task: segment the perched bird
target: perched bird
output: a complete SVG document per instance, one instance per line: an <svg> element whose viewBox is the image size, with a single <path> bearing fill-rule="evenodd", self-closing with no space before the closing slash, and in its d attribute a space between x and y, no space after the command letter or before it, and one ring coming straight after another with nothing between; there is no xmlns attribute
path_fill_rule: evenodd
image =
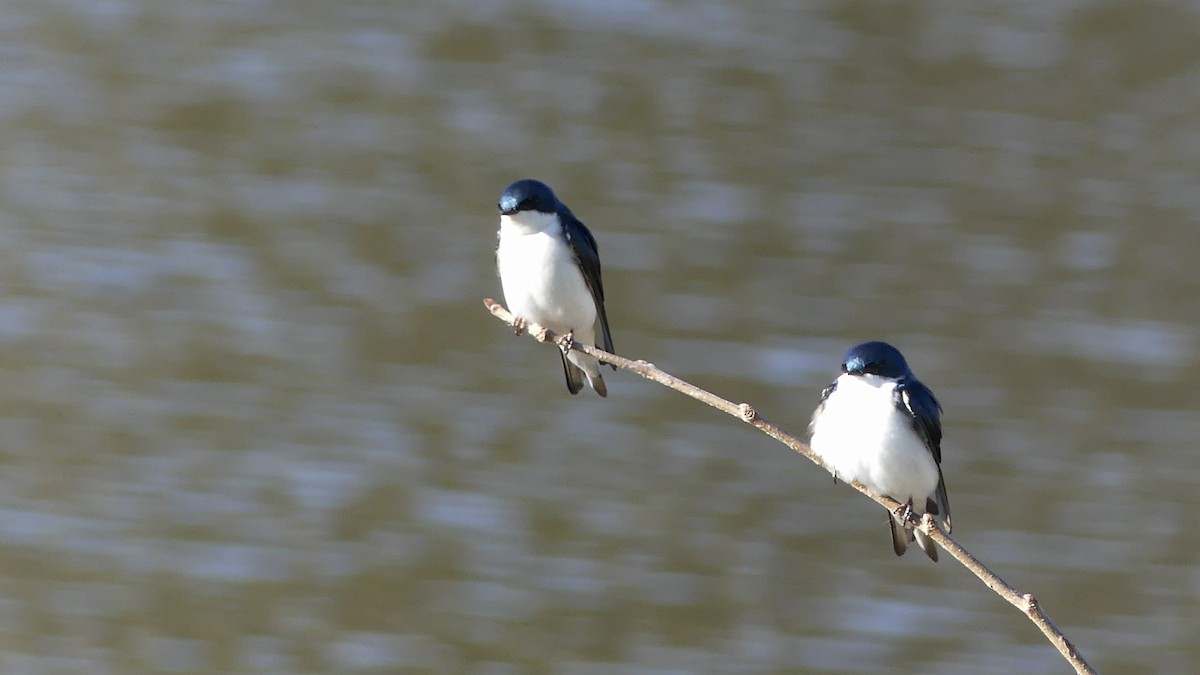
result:
<svg viewBox="0 0 1200 675"><path fill-rule="evenodd" d="M500 224L496 261L507 305L516 318L513 329L519 335L526 322L533 322L586 343L595 345L595 324L598 318L603 343L599 346L611 354L613 346L605 310L598 247L590 231L545 184L533 179L523 179L508 186L499 197ZM572 349L561 354L568 389L572 395L579 392L585 379L602 398L608 395L597 359Z"/></svg>
<svg viewBox="0 0 1200 675"><path fill-rule="evenodd" d="M824 390L810 423L811 447L823 460L835 479L860 482L876 493L890 497L904 505L900 511L889 516L894 551L899 557L913 539L935 563L938 557L934 542L925 534L908 526L907 519L912 512L934 514L944 531L951 532L950 509L940 466L942 430L940 420L941 407L932 392L914 376L901 352L887 343L875 341L857 345L847 352L841 367L842 374Z"/></svg>

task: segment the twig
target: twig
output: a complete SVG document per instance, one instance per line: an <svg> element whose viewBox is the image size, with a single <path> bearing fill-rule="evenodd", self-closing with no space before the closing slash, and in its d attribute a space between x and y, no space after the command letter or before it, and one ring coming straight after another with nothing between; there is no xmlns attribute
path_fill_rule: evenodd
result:
<svg viewBox="0 0 1200 675"><path fill-rule="evenodd" d="M1032 595L1018 591L980 562L940 528L931 515L925 514L923 518L910 517L910 523L924 532L976 576L989 588L1025 614L1079 674L1092 674L1096 672L1086 661L1066 636L1057 628ZM573 340L568 347L671 388L750 424L820 466L825 465L808 445L773 423L761 417L753 407L746 403L736 404L669 374L643 360L630 360ZM859 482L850 482L852 487L894 513L902 504L887 497L875 494ZM533 337L542 342L562 340L562 336L535 323L527 323L526 328ZM484 300L484 305L492 314L511 325L514 319L513 315L491 298Z"/></svg>

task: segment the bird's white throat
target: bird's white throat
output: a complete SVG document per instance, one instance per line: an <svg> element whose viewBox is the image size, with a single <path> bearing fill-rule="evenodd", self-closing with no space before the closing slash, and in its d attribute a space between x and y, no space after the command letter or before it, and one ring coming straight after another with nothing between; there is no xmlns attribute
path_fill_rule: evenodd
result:
<svg viewBox="0 0 1200 675"><path fill-rule="evenodd" d="M500 215L500 235L502 239L506 234L521 235L529 235L545 231L549 228L556 228L561 227L557 214L534 211L523 211L510 215Z"/></svg>

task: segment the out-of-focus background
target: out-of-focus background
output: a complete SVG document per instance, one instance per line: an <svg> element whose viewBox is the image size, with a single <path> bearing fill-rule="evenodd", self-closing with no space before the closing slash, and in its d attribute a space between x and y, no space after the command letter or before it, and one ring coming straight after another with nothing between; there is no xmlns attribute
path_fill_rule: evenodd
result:
<svg viewBox="0 0 1200 675"><path fill-rule="evenodd" d="M799 434L847 346L869 338L893 341L945 404L944 466L959 540L1018 588L1034 592L1096 667L1107 673L1188 672L1200 658L1199 394L1200 368L1200 15L1189 3L1039 2L506 2L14 0L0 19L0 665L2 673L727 673L808 672L1063 673L1067 666L1030 624L951 561L892 555L883 511L765 436L673 392L624 373L608 374L610 397L568 396L553 348L515 337L479 303L501 292L493 269L497 195L512 179L543 178L593 230L601 247L615 348L759 410Z"/></svg>

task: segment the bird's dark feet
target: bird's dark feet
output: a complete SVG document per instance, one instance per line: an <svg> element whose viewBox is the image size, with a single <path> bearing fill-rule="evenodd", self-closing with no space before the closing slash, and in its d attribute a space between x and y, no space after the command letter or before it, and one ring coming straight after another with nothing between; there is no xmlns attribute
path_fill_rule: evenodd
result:
<svg viewBox="0 0 1200 675"><path fill-rule="evenodd" d="M568 353L574 340L573 329L572 329L561 335L556 338L556 343L564 355Z"/></svg>
<svg viewBox="0 0 1200 675"><path fill-rule="evenodd" d="M523 334L528 324L527 320L522 317L516 316L513 317L512 326L515 335L519 336Z"/></svg>
<svg viewBox="0 0 1200 675"><path fill-rule="evenodd" d="M903 504L894 511L895 516L902 522L907 523L913 516L913 505L911 497L907 502Z"/></svg>

